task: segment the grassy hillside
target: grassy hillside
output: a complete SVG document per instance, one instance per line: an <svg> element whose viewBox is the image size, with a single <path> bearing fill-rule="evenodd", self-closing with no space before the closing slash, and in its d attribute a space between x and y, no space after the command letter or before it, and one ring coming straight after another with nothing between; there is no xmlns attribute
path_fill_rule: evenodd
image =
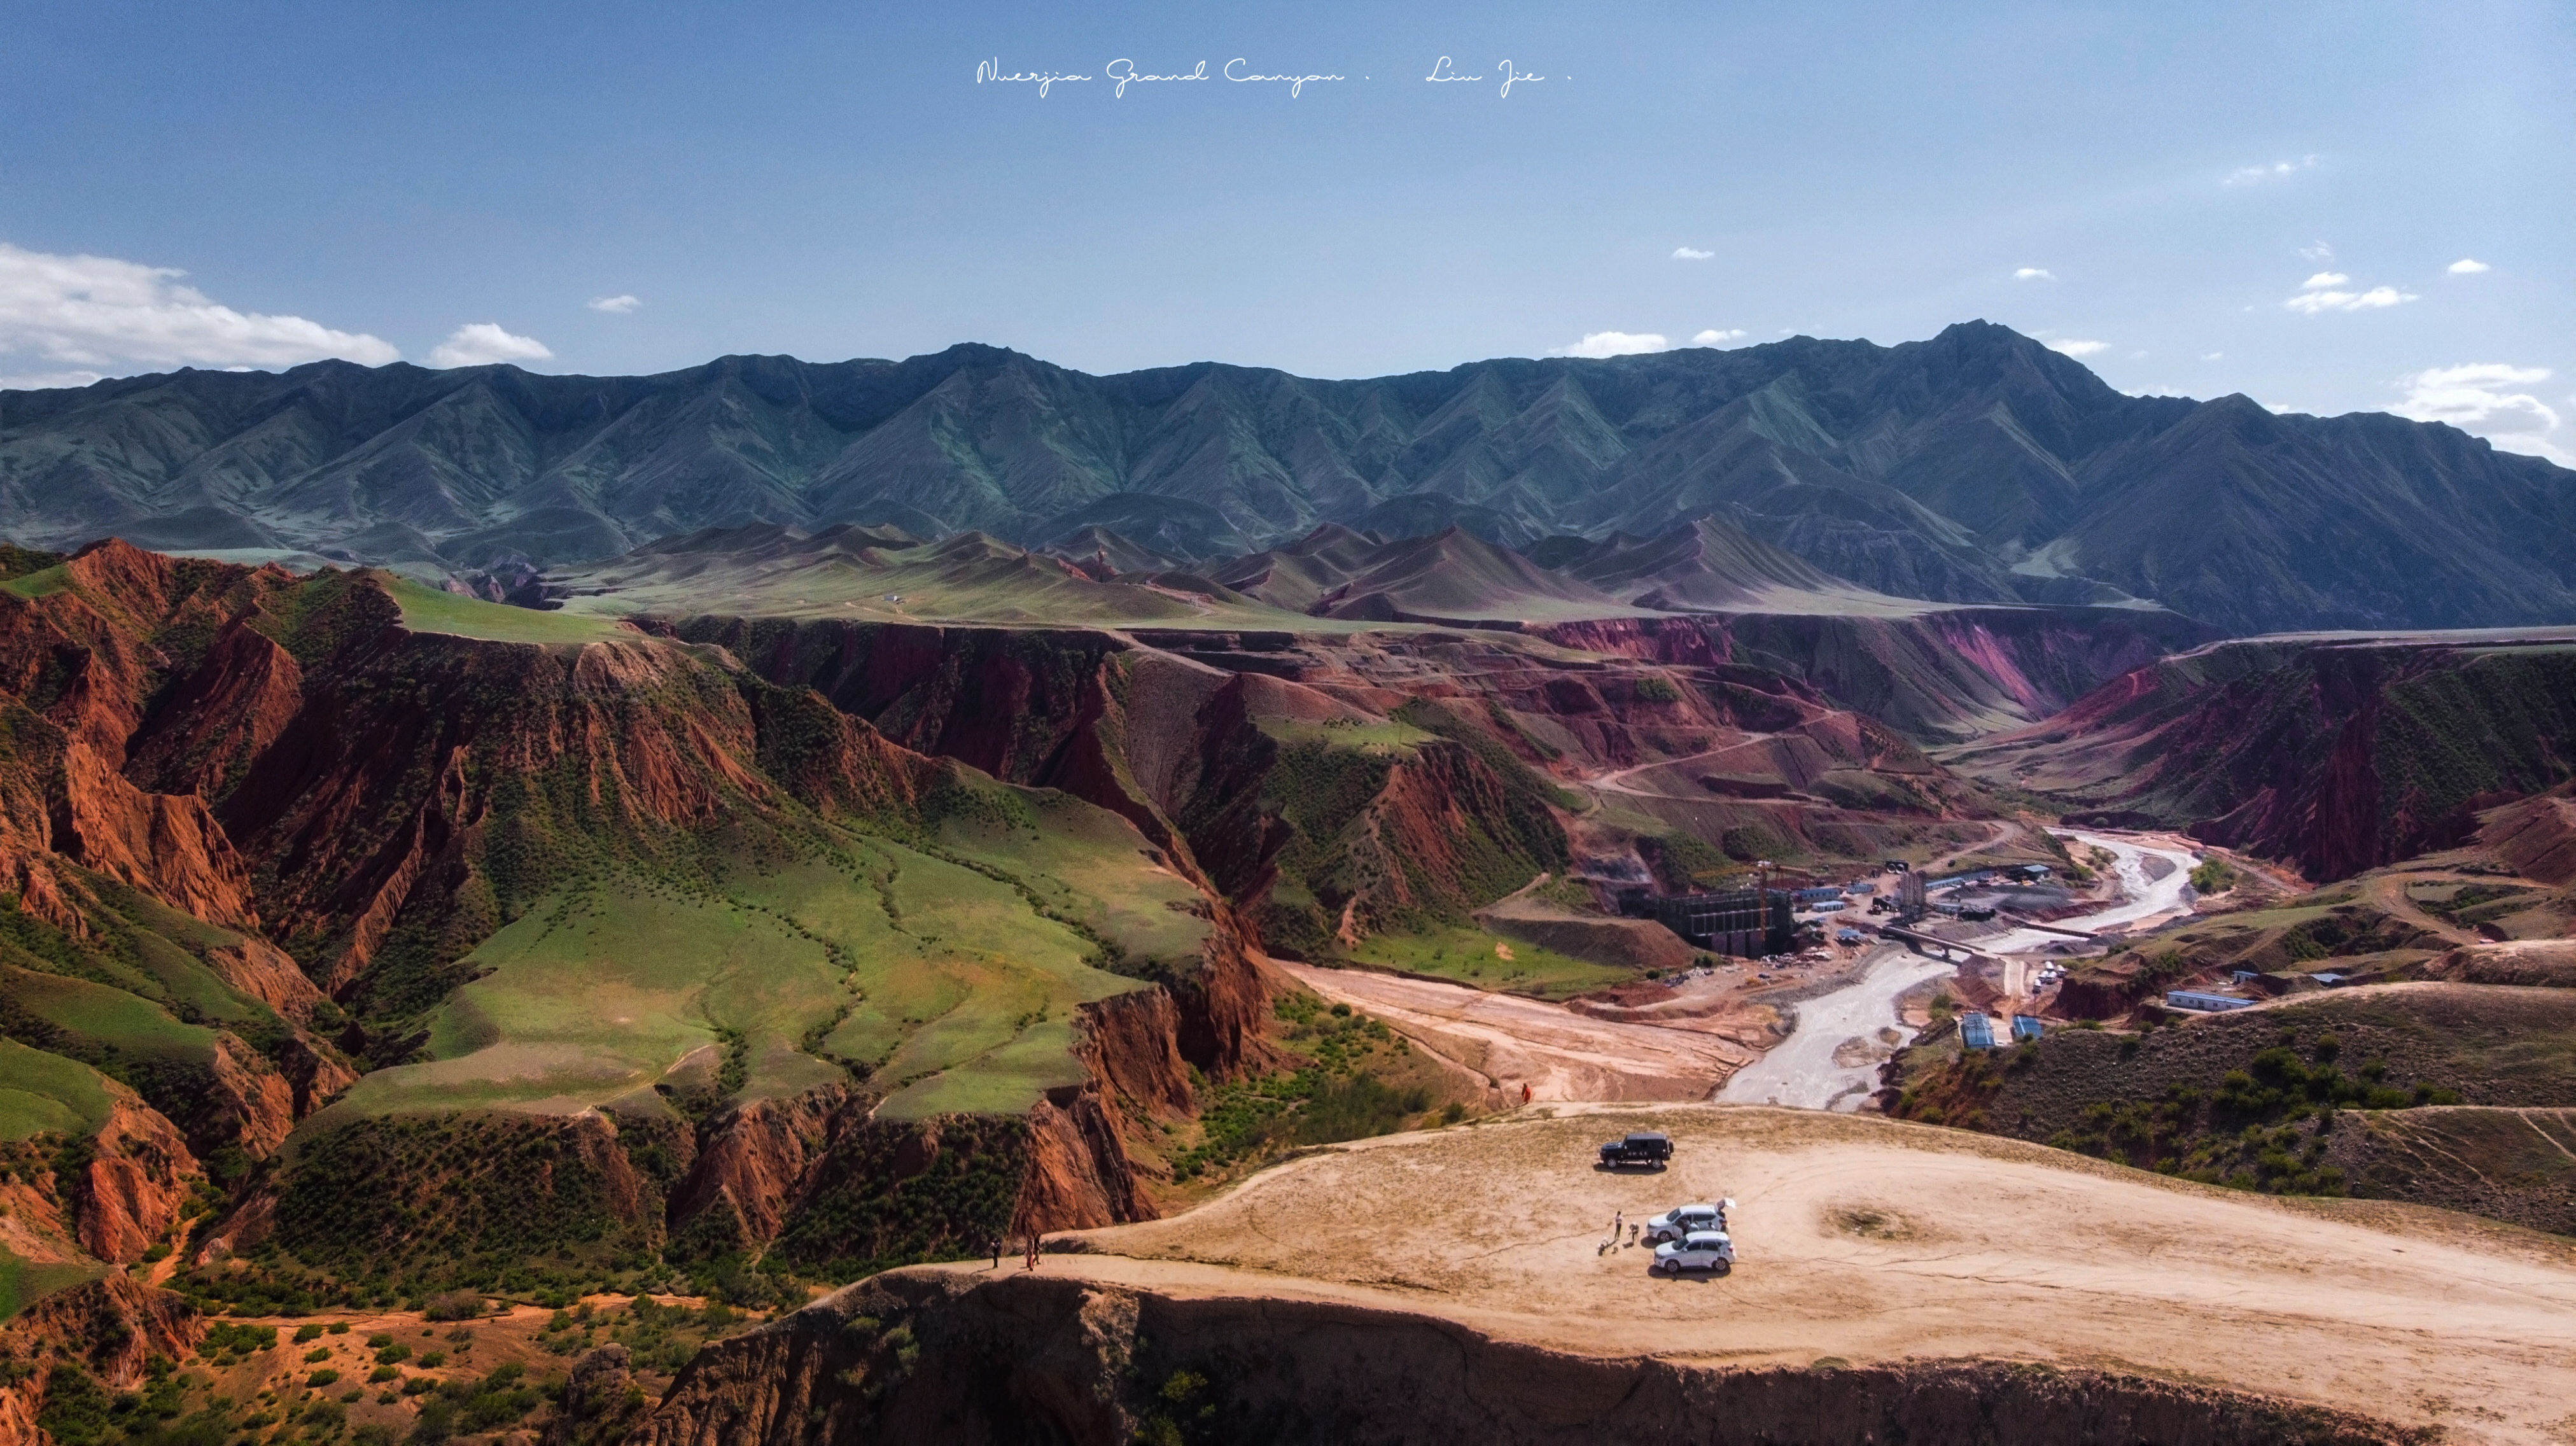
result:
<svg viewBox="0 0 2576 1446"><path fill-rule="evenodd" d="M0 1142L14 1142L45 1133L89 1135L105 1124L112 1102L97 1072L74 1060L28 1047L10 1039L0 1039Z"/></svg>
<svg viewBox="0 0 2576 1446"><path fill-rule="evenodd" d="M1427 926L1409 932L1371 936L1348 953L1357 962L1448 979L1471 986L1548 998L1560 998L1635 980L1640 971L1575 958L1542 946L1468 926Z"/></svg>
<svg viewBox="0 0 2576 1446"><path fill-rule="evenodd" d="M1058 559L972 533L911 545L841 531L808 538L771 528L748 528L665 540L621 557L550 572L547 587L562 596L560 618L702 615L913 622L976 622L1006 625L1352 629L1363 624L1322 621L1288 613L1200 578L1176 574L1095 579Z"/></svg>
<svg viewBox="0 0 2576 1446"><path fill-rule="evenodd" d="M932 835L910 843L834 830L810 836L794 854L711 859L701 876L616 871L553 896L480 944L463 962L474 976L433 1016L427 1061L374 1072L310 1129L352 1116L503 1107L563 1115L606 1104L649 1109L657 1091L701 1112L721 1101L789 1097L820 1083L862 1081L885 1098L878 1117L900 1119L960 1111L1020 1112L1048 1088L1084 1078L1068 1050L1079 1005L1145 986L1101 963L1193 957L1206 926L1185 908L1198 897L1185 882L1150 865L1132 826L1077 799L983 785Z"/></svg>
<svg viewBox="0 0 2576 1446"><path fill-rule="evenodd" d="M2484 633L2243 639L2197 649L2115 678L2047 721L1955 751L1947 760L1971 776L2043 795L2078 821L2184 829L2208 841L2297 862L2312 878L2333 879L2468 841L2483 809L2566 782L2576 750L2576 632L2552 628L2518 636Z"/></svg>
<svg viewBox="0 0 2576 1446"><path fill-rule="evenodd" d="M2011 1050L1962 1054L1953 1038L1904 1055L1905 1084L1891 1114L2006 1134L2206 1182L2276 1193L2353 1194L2471 1208L2513 1222L2576 1233L2576 1198L2568 1194L2569 1172L2550 1162L2556 1115L2576 1105L2576 991L2445 984L2410 984L2329 992L2259 1010L2211 1016L2144 1032L2065 1028ZM2482 1171L2469 1155L2443 1156L2445 1138L2498 1165ZM2518 1151L2542 1168L2511 1165Z"/></svg>
<svg viewBox="0 0 2576 1446"><path fill-rule="evenodd" d="M416 632L447 634L486 641L550 644L580 644L629 635L611 619L570 612L552 612L502 605L433 589L407 579L385 575L385 587L400 607L402 625Z"/></svg>

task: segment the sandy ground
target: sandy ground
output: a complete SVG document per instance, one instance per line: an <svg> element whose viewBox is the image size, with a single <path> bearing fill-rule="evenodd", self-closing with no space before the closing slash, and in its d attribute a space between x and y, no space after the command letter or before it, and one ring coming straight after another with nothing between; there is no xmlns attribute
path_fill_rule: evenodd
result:
<svg viewBox="0 0 2576 1446"><path fill-rule="evenodd" d="M1850 986L1794 1005L1796 1026L1790 1037L1727 1081L1718 1098L1732 1102L1777 1104L1815 1109L1855 1108L1878 1084L1878 1063L1889 1051L1847 1050L1845 1045L1876 1038L1881 1029L1895 1028L1909 1038L1913 1032L1899 1016L1897 998L1918 983L1952 975L1954 963L1892 945L1873 951L1861 978Z"/></svg>
<svg viewBox="0 0 2576 1446"><path fill-rule="evenodd" d="M2130 1371L2311 1401L2449 1431L2450 1442L2576 1442L2576 1251L2562 1241L2408 1206L2273 1199L2192 1186L2017 1142L1870 1118L1735 1106L1608 1107L1531 1112L1518 1119L1357 1143L1278 1167L1180 1218L1087 1233L1090 1255L1049 1255L1043 1269L1175 1293L1326 1298L1445 1316L1498 1336L1597 1355L1649 1354L1718 1364L1998 1358ZM1614 1210L1633 1221L1677 1202L1733 1195L1740 1264L1724 1279L1652 1277L1643 1249L1600 1250ZM1597 1140L1639 1126L1670 1130L1679 1154L1665 1174L1610 1174L1591 1166Z"/></svg>
<svg viewBox="0 0 2576 1446"><path fill-rule="evenodd" d="M432 1323L416 1312L327 1309L302 1316L264 1316L232 1319L277 1327L278 1344L220 1371L193 1357L182 1363L191 1373L208 1379L213 1391L251 1410L264 1405L255 1399L261 1392L274 1392L279 1399L266 1409L297 1406L319 1395L342 1400L354 1392L360 1399L346 1403L350 1425L378 1424L406 1433L418 1414L419 1398L397 1395L401 1383L416 1379L428 1384L459 1378L478 1378L507 1362L524 1365L531 1381L562 1378L578 1355L560 1356L540 1349L541 1332L555 1312L521 1305L465 1323ZM381 1333L412 1348L413 1356L398 1365L398 1378L369 1382L375 1356L366 1339ZM628 1296L594 1296L587 1299L600 1328L592 1336L606 1341L606 1328L629 1305ZM306 1343L292 1340L296 1330L306 1325L348 1327ZM664 1306L693 1310L705 1304L702 1299L660 1295L654 1298ZM341 1378L319 1389L305 1385L314 1371L336 1369ZM420 1358L434 1350L448 1357L440 1368L423 1368ZM661 1381L659 1367L651 1367L649 1382L658 1393ZM763 1318L754 1313L721 1335ZM532 1439L522 1432L504 1431L501 1438ZM327 1360L306 1360L316 1350L328 1352ZM192 1395L186 1403L193 1410L204 1403ZM567 1339L591 1340L579 1333Z"/></svg>
<svg viewBox="0 0 2576 1446"><path fill-rule="evenodd" d="M1537 1101L1704 1101L1728 1076L1757 1057L1761 1025L1744 1011L1651 1024L1592 1018L1553 1004L1518 996L1361 970L1338 970L1274 960L1272 965L1329 1000L1348 1003L1511 1093L1527 1083Z"/></svg>

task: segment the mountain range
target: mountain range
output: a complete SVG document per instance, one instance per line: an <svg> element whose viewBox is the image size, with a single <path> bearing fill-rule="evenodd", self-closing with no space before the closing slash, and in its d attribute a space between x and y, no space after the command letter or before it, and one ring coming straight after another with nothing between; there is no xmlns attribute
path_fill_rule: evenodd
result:
<svg viewBox="0 0 2576 1446"><path fill-rule="evenodd" d="M893 525L926 537L977 529L1021 545L1085 552L1118 542L1194 565L1282 546L1329 522L1400 539L1457 527L1503 547L1564 549L1615 537L1665 537L1713 516L1831 578L1877 594L1959 603L2155 601L2227 631L2542 624L2576 615L2576 474L2445 427L2378 414L2276 415L2240 395L2206 401L2121 395L2078 363L2002 326L1972 321L1900 346L1811 339L1604 359L1504 359L1375 380L1319 380L1214 362L1095 377L991 346L965 345L902 361L733 357L646 378L547 377L504 365L446 370L320 362L277 374L186 371L0 397L0 536L58 547L113 533L148 547L306 551L330 558L454 572L592 560L703 527Z"/></svg>

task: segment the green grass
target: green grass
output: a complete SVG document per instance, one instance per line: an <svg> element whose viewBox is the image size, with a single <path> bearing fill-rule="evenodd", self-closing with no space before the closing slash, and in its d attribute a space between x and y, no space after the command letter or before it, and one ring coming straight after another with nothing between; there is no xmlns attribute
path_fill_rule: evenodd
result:
<svg viewBox="0 0 2576 1446"><path fill-rule="evenodd" d="M202 1064L213 1060L214 1032L176 1020L151 1001L106 985L12 967L0 967L0 993L11 1008L63 1032L77 1042L98 1046L125 1057L174 1060Z"/></svg>
<svg viewBox="0 0 2576 1446"><path fill-rule="evenodd" d="M444 633L487 641L542 644L577 644L636 636L607 619L575 613L520 608L452 594L388 574L385 587L400 607L404 626L416 632Z"/></svg>
<svg viewBox="0 0 2576 1446"><path fill-rule="evenodd" d="M848 836L801 859L736 860L716 889L626 875L558 895L497 932L465 960L476 973L433 1017L430 1061L373 1072L319 1120L484 1107L560 1114L641 1097L658 1086L675 1101L786 1096L857 1072L889 1096L878 1112L889 1119L960 1110L1024 1111L1048 1088L1082 1078L1071 1053L1073 1012L1084 1003L1143 987L1140 981L1094 967L1105 940L1127 958L1194 956L1206 923L1163 903L1196 897L1183 882L1153 866L1126 822L1066 796L1008 791L1019 809L954 818L940 837L962 862L882 839Z"/></svg>
<svg viewBox="0 0 2576 1446"><path fill-rule="evenodd" d="M1314 720L1279 717L1256 717L1253 722L1266 734L1284 744L1326 743L1378 753L1408 752L1437 736L1425 729L1397 720L1372 723L1338 720Z"/></svg>
<svg viewBox="0 0 2576 1446"><path fill-rule="evenodd" d="M0 582L0 588L24 599L33 599L51 595L65 590L71 585L67 566L59 563L34 572Z"/></svg>
<svg viewBox="0 0 2576 1446"><path fill-rule="evenodd" d="M22 1309L45 1296L107 1274L107 1267L96 1262L42 1263L27 1261L0 1247L0 1321L13 1317Z"/></svg>
<svg viewBox="0 0 2576 1446"><path fill-rule="evenodd" d="M1053 914L1076 921L1102 939L1113 942L1131 966L1194 961L1210 930L1196 889L1154 860L1131 825L1112 813L1055 790L1008 789L1016 809L952 816L940 829L938 841L943 850L972 863L996 868L1022 881Z"/></svg>
<svg viewBox="0 0 2576 1446"><path fill-rule="evenodd" d="M87 1065L0 1038L0 1141L14 1141L50 1131L81 1135L92 1134L106 1122L113 1103L101 1076Z"/></svg>
<svg viewBox="0 0 2576 1446"><path fill-rule="evenodd" d="M997 625L1294 628L1306 632L1349 632L1387 626L1310 618L1233 595L1202 593L1205 603L1122 578L1100 583L1073 576L1056 564L993 541L957 537L908 549L881 549L874 563L849 554L813 553L776 559L694 555L624 557L590 565L568 575L582 587L606 591L570 599L566 610L599 616L712 614L780 617L832 617L868 621L967 621Z"/></svg>
<svg viewBox="0 0 2576 1446"><path fill-rule="evenodd" d="M1449 927L1413 933L1376 935L1365 939L1350 955L1357 961L1450 980L1476 988L1552 999L1637 980L1636 971L1591 963L1547 949L1473 928ZM1497 953L1498 946L1510 950L1508 961Z"/></svg>

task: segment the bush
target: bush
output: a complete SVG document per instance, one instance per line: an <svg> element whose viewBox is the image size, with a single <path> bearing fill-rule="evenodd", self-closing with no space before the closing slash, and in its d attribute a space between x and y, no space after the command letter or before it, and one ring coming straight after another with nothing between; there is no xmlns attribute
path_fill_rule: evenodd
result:
<svg viewBox="0 0 2576 1446"><path fill-rule="evenodd" d="M433 1297L427 1302L423 1313L426 1320L435 1322L472 1320L483 1314L483 1301L480 1295L467 1292L447 1292Z"/></svg>
<svg viewBox="0 0 2576 1446"><path fill-rule="evenodd" d="M77 1364L67 1362L57 1367L49 1378L37 1424L61 1446L86 1446L109 1439L114 1428L110 1425L108 1394Z"/></svg>

